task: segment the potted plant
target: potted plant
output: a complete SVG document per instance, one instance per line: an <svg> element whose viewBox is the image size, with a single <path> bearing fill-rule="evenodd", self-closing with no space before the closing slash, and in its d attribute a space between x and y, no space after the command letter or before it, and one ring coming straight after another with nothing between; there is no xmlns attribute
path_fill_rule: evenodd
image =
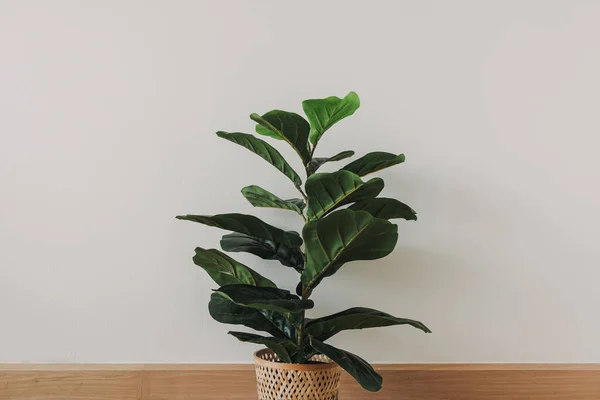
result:
<svg viewBox="0 0 600 400"><path fill-rule="evenodd" d="M255 353L259 399L337 399L341 367L357 380L362 387L370 391L378 391L382 386L382 378L363 358L324 342L344 330L408 324L425 332L431 332L422 322L393 316L370 308L356 307L327 316L313 319L306 317L305 312L315 306L310 296L322 280L331 276L345 264L352 261L380 259L391 253L398 241L397 227L390 219L417 220L416 213L412 208L392 198L377 197L385 186L381 177L364 180L364 176L405 161L404 155L381 152L368 153L334 172L317 172L323 164L353 157L354 151L347 150L331 157L315 157L315 150L324 133L336 123L354 113L360 105L358 94L351 92L342 99L335 97L307 100L302 103L307 120L296 113L274 110L262 115L250 114L259 135L285 142L298 154L306 174L304 186L300 176L274 147L252 134L217 132L218 136L246 148L264 159L291 180L301 197L285 200L265 189L254 185L242 188L242 194L253 206L275 208L297 213L304 223L302 233L282 230L251 215L235 213L209 216L201 215L186 215L176 217L233 232L223 236L220 243L222 250L229 252L247 252L266 260L278 260L283 266L295 269L301 275L295 293L278 287L275 283L217 249L196 248L193 262L207 272L219 287L210 297L209 314L218 322L246 326L267 335L233 331L228 333L242 341L263 345L268 348Z"/></svg>

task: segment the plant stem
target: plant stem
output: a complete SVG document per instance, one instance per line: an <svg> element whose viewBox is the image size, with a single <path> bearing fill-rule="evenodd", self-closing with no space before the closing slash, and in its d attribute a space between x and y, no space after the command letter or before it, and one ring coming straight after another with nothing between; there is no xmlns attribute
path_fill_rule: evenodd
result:
<svg viewBox="0 0 600 400"><path fill-rule="evenodd" d="M306 203L308 200L307 196L304 192L300 186L295 186L297 189L302 195Z"/></svg>
<svg viewBox="0 0 600 400"><path fill-rule="evenodd" d="M304 338L304 325L305 315L305 311L302 311L300 325L298 329L298 333L297 342L298 346L301 346Z"/></svg>
<svg viewBox="0 0 600 400"><path fill-rule="evenodd" d="M309 167L310 166L310 162L305 165L305 170L307 178L311 176L312 174ZM315 145L311 147L309 146L310 150L310 154L311 162L316 148L316 143Z"/></svg>
<svg viewBox="0 0 600 400"><path fill-rule="evenodd" d="M298 346L302 346L304 339L304 330L306 315L305 317L306 312L304 309L301 313L301 317L299 326L297 329L298 334L297 337L297 342ZM306 208L308 208L308 198L300 186L297 186L297 188L300 192L304 198L306 203ZM305 170L307 178L311 176L311 172L309 166L310 162L305 165ZM307 295L303 284L302 287L302 299L307 300L309 296ZM315 151L316 144L311 147L309 143L311 161ZM306 257L303 252L304 264L305 269L306 267ZM307 220L303 213L302 215L306 223ZM303 362L307 362L304 359Z"/></svg>
<svg viewBox="0 0 600 400"><path fill-rule="evenodd" d="M298 330L298 334L297 343L300 347L302 344L304 339L304 335L305 315L306 311L304 309L301 313L301 317L300 324ZM302 297L302 300L306 300L309 298L303 294Z"/></svg>

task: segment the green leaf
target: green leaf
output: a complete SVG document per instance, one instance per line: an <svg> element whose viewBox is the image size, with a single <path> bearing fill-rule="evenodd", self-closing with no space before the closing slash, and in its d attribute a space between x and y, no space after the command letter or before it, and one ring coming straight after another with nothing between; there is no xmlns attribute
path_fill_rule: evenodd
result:
<svg viewBox="0 0 600 400"><path fill-rule="evenodd" d="M358 96L355 92L351 92L342 99L334 96L323 99L313 99L303 101L302 105L311 127L309 138L311 143L316 144L327 130L336 123L345 118L353 114L360 106L360 100Z"/></svg>
<svg viewBox="0 0 600 400"><path fill-rule="evenodd" d="M407 220L417 220L416 212L409 206L397 200L389 198L375 198L357 202L348 207L350 209L356 211L365 211L377 218L388 219L401 218Z"/></svg>
<svg viewBox="0 0 600 400"><path fill-rule="evenodd" d="M268 310L278 312L287 315L300 312L307 309L313 308L314 304L312 300L300 300L297 295L292 295L289 291L281 289L269 287L260 287L248 285L226 285L215 291L217 293L230 299L237 304L243 306L263 310Z"/></svg>
<svg viewBox="0 0 600 400"><path fill-rule="evenodd" d="M312 175L308 178L305 186L308 199L308 206L307 215L309 219L319 218L326 214L343 205L362 200L374 198L381 192L384 186L383 180L379 178L374 178L364 183L358 176L351 172L342 170L331 173L319 173Z"/></svg>
<svg viewBox="0 0 600 400"><path fill-rule="evenodd" d="M365 389L372 392L378 392L382 387L383 379L373 368L370 364L360 357L354 354L334 347L324 343L312 337L310 339L312 347L319 352L325 355L335 362L348 373Z"/></svg>
<svg viewBox="0 0 600 400"><path fill-rule="evenodd" d="M256 185L252 185L243 188L242 191L243 196L255 207L263 207L276 208L293 211L299 214L303 214L298 206L292 202L287 201L282 199L262 188Z"/></svg>
<svg viewBox="0 0 600 400"><path fill-rule="evenodd" d="M223 236L220 243L223 250L230 252L247 252L255 255L263 259L270 260L277 260L285 266L293 268L299 272L301 272L304 266L304 259L301 251L295 247L289 247L275 242L238 233L231 233Z"/></svg>
<svg viewBox="0 0 600 400"><path fill-rule="evenodd" d="M243 133L229 133L220 131L216 133L220 137L242 146L248 149L261 157L271 164L290 179L296 186L300 186L303 183L300 177L277 150L264 141L249 134Z"/></svg>
<svg viewBox="0 0 600 400"><path fill-rule="evenodd" d="M355 307L341 312L324 317L308 321L305 326L305 332L319 340L324 341L342 331L347 330L359 329L397 325L410 325L427 333L432 332L421 322L409 319L395 317L389 314L374 309L359 307Z"/></svg>
<svg viewBox="0 0 600 400"><path fill-rule="evenodd" d="M259 310L261 314L271 322L279 331L283 332L286 337L291 339L295 341L297 340L297 330L287 318L282 314L278 312L262 309L264 310Z"/></svg>
<svg viewBox="0 0 600 400"><path fill-rule="evenodd" d="M192 221L210 226L245 234L279 243L291 247L300 247L302 244L302 239L298 236L294 234L286 232L280 229L270 225L251 215L233 213L229 214L222 214L211 216L191 215L177 216L176 219Z"/></svg>
<svg viewBox="0 0 600 400"><path fill-rule="evenodd" d="M327 159L327 162L334 161L340 161L347 158L352 157L355 153L354 151L350 150L345 150L347 151L343 151Z"/></svg>
<svg viewBox="0 0 600 400"><path fill-rule="evenodd" d="M250 118L259 124L256 128L257 133L275 138L281 140L285 140L297 153L305 164L311 160L311 156L308 147L308 137L310 130L310 125L303 117L297 114L280 110L273 110L261 116L255 113L251 114Z"/></svg>
<svg viewBox="0 0 600 400"><path fill-rule="evenodd" d="M310 162L308 166L310 173L314 173L325 163L335 161L339 161L353 156L356 152L348 150L341 152L336 155L331 157L319 158L313 158Z"/></svg>
<svg viewBox="0 0 600 400"><path fill-rule="evenodd" d="M363 176L404 162L405 158L404 154L396 155L392 153L382 152L371 152L343 167L342 170L346 170L354 173L360 176Z"/></svg>
<svg viewBox="0 0 600 400"><path fill-rule="evenodd" d="M384 257L391 253L395 246L398 238L397 226L384 219L374 218L368 212L344 209L336 211L325 218L311 221L305 224L303 231L307 258L306 266L301 277L306 293L310 292L322 279L335 273L344 263L357 260L372 260Z"/></svg>
<svg viewBox="0 0 600 400"><path fill-rule="evenodd" d="M235 337L240 341L264 345L265 346L274 351L281 361L285 363L292 363L292 357L294 357L299 350L297 345L292 340L273 337L266 337L250 333L230 331L229 334Z"/></svg>
<svg viewBox="0 0 600 400"><path fill-rule="evenodd" d="M193 258L194 263L204 269L219 286L234 284L244 284L256 286L271 287L277 287L273 282L259 274L243 264L240 263L223 253L215 249L207 250L199 247L195 249L196 254Z"/></svg>
<svg viewBox="0 0 600 400"><path fill-rule="evenodd" d="M212 318L221 323L237 325L242 325L259 331L263 331L280 338L295 338L295 330L284 317L279 313L270 312L268 314L256 309L242 306L235 303L230 299L218 293L212 293L209 305L209 312Z"/></svg>
<svg viewBox="0 0 600 400"><path fill-rule="evenodd" d="M288 199L284 201L291 203L295 205L302 211L306 206L306 204L303 199L297 198L291 198L293 199Z"/></svg>

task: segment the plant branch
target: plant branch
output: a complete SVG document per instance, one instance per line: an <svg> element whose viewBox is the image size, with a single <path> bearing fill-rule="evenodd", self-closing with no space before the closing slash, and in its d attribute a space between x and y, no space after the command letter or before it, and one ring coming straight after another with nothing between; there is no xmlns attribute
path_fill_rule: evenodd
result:
<svg viewBox="0 0 600 400"><path fill-rule="evenodd" d="M313 290L308 287L309 286L305 287L303 285L302 294L302 299L308 299L310 296L312 291Z"/></svg>
<svg viewBox="0 0 600 400"><path fill-rule="evenodd" d="M302 218L305 223L307 222L307 218L306 217L303 213L299 213L299 214Z"/></svg>
<svg viewBox="0 0 600 400"><path fill-rule="evenodd" d="M306 317L305 315L306 311L304 309L301 313L301 315L299 327L297 327L297 342L298 346L302 346L304 339L304 329ZM310 165L310 161L304 165L307 178L311 176ZM300 186L297 186L297 188L305 199L306 206L308 209L308 198ZM316 148L316 144L311 147L309 143L310 156L311 162ZM305 296L305 289L301 282L302 292L302 299L304 300L308 299L308 296ZM302 252L304 260L304 266L306 269L306 256ZM306 224L307 220L303 212L302 215Z"/></svg>
<svg viewBox="0 0 600 400"><path fill-rule="evenodd" d="M311 159L314 155L314 153L317 146L318 142L314 144L311 149L310 153Z"/></svg>
<svg viewBox="0 0 600 400"><path fill-rule="evenodd" d="M305 171L307 178L311 176L311 172L309 167L310 163L310 162L305 165Z"/></svg>
<svg viewBox="0 0 600 400"><path fill-rule="evenodd" d="M307 196L304 192L300 186L295 186L297 190L301 193L306 203L308 200Z"/></svg>
<svg viewBox="0 0 600 400"><path fill-rule="evenodd" d="M306 310L302 310L300 322L300 326L297 329L298 334L298 338L297 343L299 346L302 345L304 338L304 333L305 319L306 321L305 314ZM302 299L307 301L308 297L309 296L305 296L304 291L304 286L302 292L303 292Z"/></svg>
<svg viewBox="0 0 600 400"><path fill-rule="evenodd" d="M304 338L304 326L305 316L305 312L303 309L301 316L300 326L298 327L297 328L298 335L297 338L297 343L300 347L301 346Z"/></svg>

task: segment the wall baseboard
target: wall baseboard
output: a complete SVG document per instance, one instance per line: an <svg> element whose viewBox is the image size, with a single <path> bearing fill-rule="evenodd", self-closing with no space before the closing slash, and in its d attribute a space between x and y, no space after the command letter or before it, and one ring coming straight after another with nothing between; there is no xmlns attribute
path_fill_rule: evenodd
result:
<svg viewBox="0 0 600 400"><path fill-rule="evenodd" d="M214 400L245 400L256 399L254 365L220 364L153 364L149 365L119 364L0 364L0 399L5 400ZM344 400L374 399L385 400L566 400L600 400L600 364L384 364L375 366L384 379L384 390L374 394L364 391L348 376L344 376L340 398Z"/></svg>

